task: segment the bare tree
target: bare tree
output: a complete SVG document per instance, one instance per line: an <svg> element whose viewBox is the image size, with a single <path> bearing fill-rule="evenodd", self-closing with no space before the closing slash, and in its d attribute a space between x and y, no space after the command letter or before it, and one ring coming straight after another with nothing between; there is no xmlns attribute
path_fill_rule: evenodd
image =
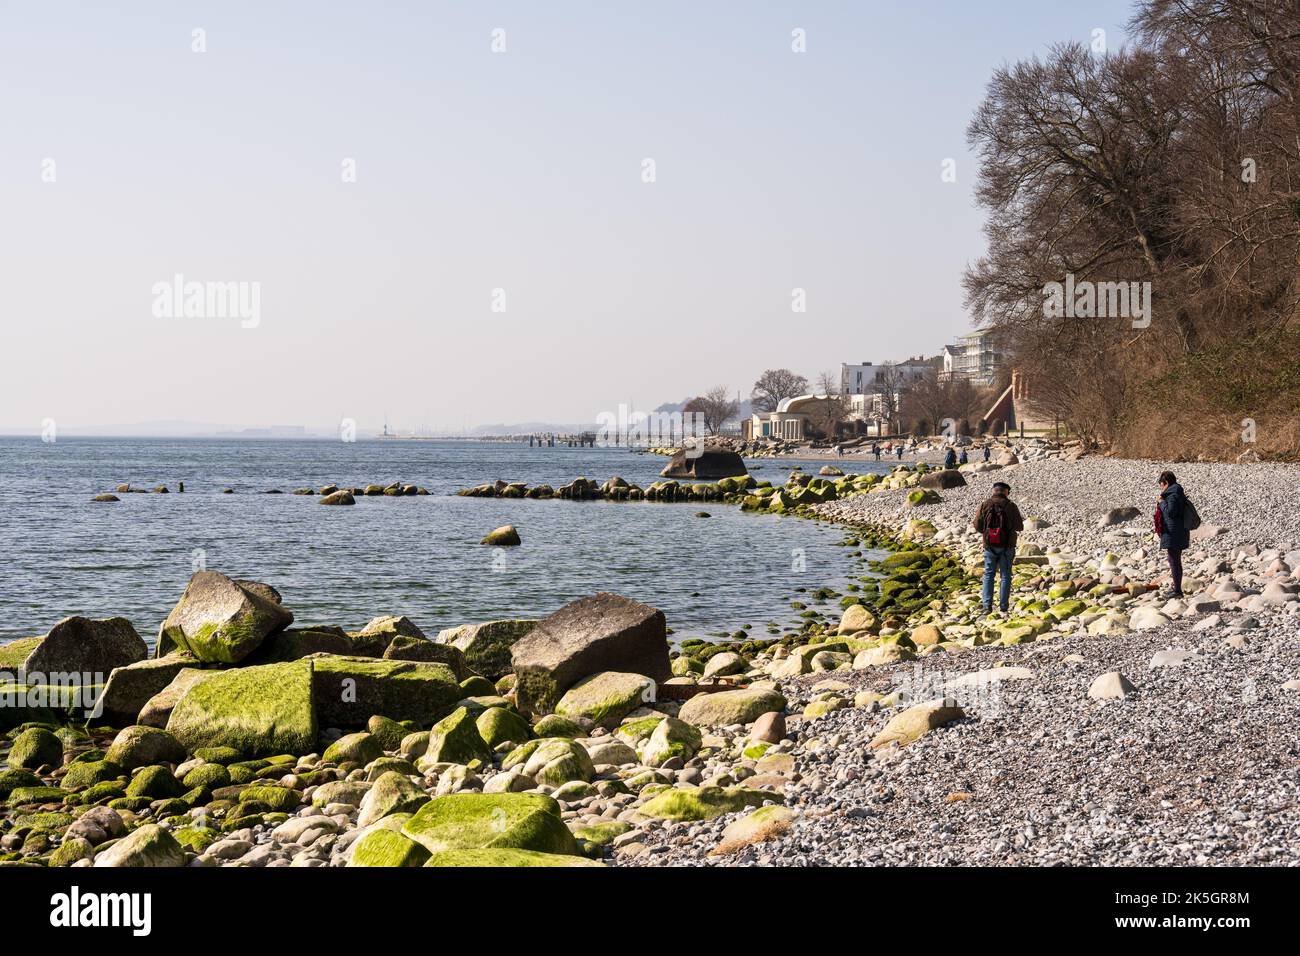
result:
<svg viewBox="0 0 1300 956"><path fill-rule="evenodd" d="M699 414L709 435L717 435L725 424L735 418L739 409L739 403L731 395L730 389L723 384L712 388L701 396L691 399L682 410L687 413Z"/></svg>
<svg viewBox="0 0 1300 956"><path fill-rule="evenodd" d="M807 394L808 383L806 378L787 369L766 369L754 384L751 394L751 403L754 411L765 412L775 411L781 400Z"/></svg>
<svg viewBox="0 0 1300 956"><path fill-rule="evenodd" d="M893 363L885 362L879 368L872 383L881 418L890 426L891 432L895 433L899 431L899 422L901 397L905 387L905 376Z"/></svg>
<svg viewBox="0 0 1300 956"><path fill-rule="evenodd" d="M818 400L815 405L812 420L813 427L827 440L834 440L848 415L849 410L847 397L840 393L840 380L832 371L823 371L818 375L816 389Z"/></svg>
<svg viewBox="0 0 1300 956"><path fill-rule="evenodd" d="M1294 418L1299 387L1283 356L1294 353L1300 302L1300 108L1300 5L1282 0L1141 0L1133 24L1134 43L1117 53L1098 56L1076 43L1054 47L1045 55L998 69L967 134L981 161L976 197L987 212L988 253L966 272L966 294L976 322L1006 333L1012 359L1045 415L1059 417L1086 438L1146 449L1152 434L1181 436L1185 453L1194 453L1208 419L1277 414L1279 427ZM1068 279L1076 285L1146 284L1149 322L1129 323L1129 316L1056 314L1044 307L1045 290ZM1253 357L1251 376L1230 390L1216 387L1243 352Z"/></svg>

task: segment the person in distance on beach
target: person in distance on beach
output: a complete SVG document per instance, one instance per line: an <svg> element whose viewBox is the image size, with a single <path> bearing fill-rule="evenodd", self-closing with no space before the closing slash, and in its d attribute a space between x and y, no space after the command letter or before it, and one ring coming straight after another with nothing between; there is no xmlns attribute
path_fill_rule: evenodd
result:
<svg viewBox="0 0 1300 956"><path fill-rule="evenodd" d="M993 484L993 495L981 504L974 519L974 527L984 538L984 566L982 590L982 604L984 613L990 613L992 606L994 578L1000 575L999 588L999 610L1004 613L1008 611L1011 586L1012 565L1018 533L1023 530L1023 520L1017 506L1009 500L1010 486L1005 482L1000 481Z"/></svg>
<svg viewBox="0 0 1300 956"><path fill-rule="evenodd" d="M1173 597L1181 598L1183 594L1182 588L1183 570L1181 554L1190 544L1190 535L1186 521L1187 497L1172 471L1165 470L1158 478L1160 493L1154 517L1155 532L1159 537L1160 547L1166 550L1171 576Z"/></svg>
<svg viewBox="0 0 1300 956"><path fill-rule="evenodd" d="M957 466L957 455L954 447L949 445L946 452L944 462L944 469L955 469Z"/></svg>

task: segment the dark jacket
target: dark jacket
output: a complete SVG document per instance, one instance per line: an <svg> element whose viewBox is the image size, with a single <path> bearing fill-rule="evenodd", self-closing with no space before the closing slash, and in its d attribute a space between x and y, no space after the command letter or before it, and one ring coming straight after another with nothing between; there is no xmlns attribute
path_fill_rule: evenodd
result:
<svg viewBox="0 0 1300 956"><path fill-rule="evenodd" d="M1180 484L1174 483L1161 492L1158 507L1159 520L1160 548L1168 550L1184 550L1190 545L1190 533L1185 526L1185 515L1186 497Z"/></svg>
<svg viewBox="0 0 1300 956"><path fill-rule="evenodd" d="M1023 519L1015 503L1005 496L995 494L980 505L974 522L975 530L983 534L992 511L994 507L1001 507L1004 511L1005 526L1007 533L1007 542L1005 546L1014 550L1018 539L1018 533L1023 530Z"/></svg>

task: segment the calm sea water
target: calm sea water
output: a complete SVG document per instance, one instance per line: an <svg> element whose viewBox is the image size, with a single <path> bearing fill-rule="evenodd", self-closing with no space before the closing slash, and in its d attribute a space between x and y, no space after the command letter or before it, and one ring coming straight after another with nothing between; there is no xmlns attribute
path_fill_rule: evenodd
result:
<svg viewBox="0 0 1300 956"><path fill-rule="evenodd" d="M759 636L767 623L792 624L796 588L843 587L852 568L834 527L795 518L746 514L729 505L544 501L461 498L454 491L498 478L559 486L580 475L601 481L616 474L643 486L656 478L666 459L617 449L532 448L518 443L403 441L312 441L93 439L0 438L0 550L7 562L0 580L0 641L43 633L64 615L126 616L151 644L160 623L179 597L197 562L235 577L258 579L278 588L300 624L337 624L353 630L379 614L406 614L428 633L466 622L546 615L576 597L608 589L663 609L676 637L705 636L751 623ZM398 481L426 486L429 497L361 498L355 507L321 507L317 498L290 495L295 488L335 483L350 486ZM124 494L119 504L93 504L89 498L125 482L144 488L167 483L173 494ZM524 545L507 550L476 543L488 531L507 522L518 526ZM780 484L796 461L756 462L753 474ZM793 571L795 549L802 549L804 572Z"/></svg>

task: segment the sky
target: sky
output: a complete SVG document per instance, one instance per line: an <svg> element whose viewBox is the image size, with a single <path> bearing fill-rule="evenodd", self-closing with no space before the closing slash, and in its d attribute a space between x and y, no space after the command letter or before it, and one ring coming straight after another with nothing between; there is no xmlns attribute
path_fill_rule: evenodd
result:
<svg viewBox="0 0 1300 956"><path fill-rule="evenodd" d="M1045 0L894 2L423 2L137 2L117 4L0 1L0 428L13 432L173 419L241 426L358 424L448 430L489 422L588 422L624 403L643 410L723 384L745 395L764 368L789 367L811 379L841 364L932 355L971 326L962 305L961 270L984 250L965 129L995 67L1104 30L1111 48L1122 44L1129 2Z"/></svg>

